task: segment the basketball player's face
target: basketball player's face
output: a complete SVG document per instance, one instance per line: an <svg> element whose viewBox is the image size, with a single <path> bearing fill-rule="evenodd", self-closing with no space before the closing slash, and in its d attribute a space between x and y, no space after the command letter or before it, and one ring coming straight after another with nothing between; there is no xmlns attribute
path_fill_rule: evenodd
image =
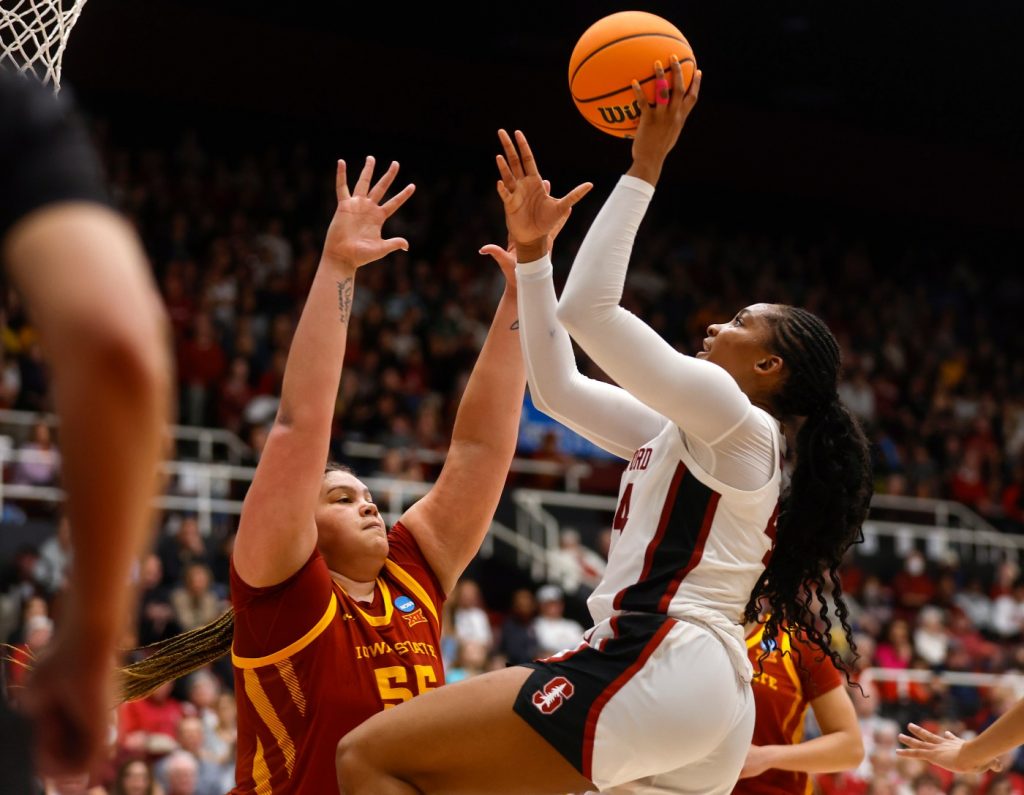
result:
<svg viewBox="0 0 1024 795"><path fill-rule="evenodd" d="M772 308L765 304L755 304L739 311L732 320L721 324L711 324L707 329L707 336L704 341L704 349L696 354L697 358L705 359L722 367L730 373L744 390L759 363L771 355L764 343L771 337L767 317Z"/></svg>
<svg viewBox="0 0 1024 795"><path fill-rule="evenodd" d="M315 515L318 535L318 546L330 569L355 579L361 579L362 569L372 573L370 579L376 576L389 549L385 525L367 487L352 474L344 472L327 472L322 480L320 496Z"/></svg>

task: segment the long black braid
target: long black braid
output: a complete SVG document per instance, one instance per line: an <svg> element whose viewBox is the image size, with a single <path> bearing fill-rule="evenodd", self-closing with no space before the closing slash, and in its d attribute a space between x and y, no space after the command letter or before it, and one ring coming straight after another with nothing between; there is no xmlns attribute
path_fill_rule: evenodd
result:
<svg viewBox="0 0 1024 795"><path fill-rule="evenodd" d="M832 588L837 617L853 653L856 649L837 570L848 547L863 540L862 531L873 490L869 445L859 424L839 401L837 385L841 360L839 345L825 323L809 311L789 306L778 306L766 317L775 336L767 343L783 360L786 373L780 392L774 397L774 414L785 423L802 423L797 434L795 466L780 501L775 548L766 570L754 588L745 611L746 621L757 621L763 606L770 612L764 627L764 638L775 641L780 630L793 632L817 648L849 677L849 671L829 641L833 624L825 592L827 579Z"/></svg>

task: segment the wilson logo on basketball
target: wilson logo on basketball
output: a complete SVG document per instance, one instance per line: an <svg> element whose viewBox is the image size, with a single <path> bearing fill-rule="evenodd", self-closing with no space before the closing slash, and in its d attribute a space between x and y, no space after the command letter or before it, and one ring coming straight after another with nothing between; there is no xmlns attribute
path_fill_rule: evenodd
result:
<svg viewBox="0 0 1024 795"><path fill-rule="evenodd" d="M640 115L639 106L635 100L632 104L621 106L598 107L598 110L603 120L609 124L615 124L622 123L627 120L634 121L638 119Z"/></svg>
<svg viewBox="0 0 1024 795"><path fill-rule="evenodd" d="M574 686L566 678L559 676L549 681L539 690L533 694L532 701L539 711L546 715L551 714L561 707L564 702L572 697L574 693Z"/></svg>

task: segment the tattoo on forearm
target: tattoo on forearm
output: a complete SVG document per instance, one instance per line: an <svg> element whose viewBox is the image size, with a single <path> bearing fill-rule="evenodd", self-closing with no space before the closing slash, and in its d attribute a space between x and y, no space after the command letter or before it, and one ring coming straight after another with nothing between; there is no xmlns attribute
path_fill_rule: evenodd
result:
<svg viewBox="0 0 1024 795"><path fill-rule="evenodd" d="M353 280L351 277L345 280L337 282L340 318L340 322L344 324L348 322L351 310L353 291Z"/></svg>
<svg viewBox="0 0 1024 795"><path fill-rule="evenodd" d="M520 326L519 320L517 319L510 325L510 330L514 331L519 330Z"/></svg>

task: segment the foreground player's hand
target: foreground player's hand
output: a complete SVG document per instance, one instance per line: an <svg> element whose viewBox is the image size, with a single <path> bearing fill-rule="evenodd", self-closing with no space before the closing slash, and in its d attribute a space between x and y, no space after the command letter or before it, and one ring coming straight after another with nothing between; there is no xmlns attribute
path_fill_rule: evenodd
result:
<svg viewBox="0 0 1024 795"><path fill-rule="evenodd" d="M655 63L655 72L657 81L655 105L650 106L638 81L633 79L632 84L637 106L640 110L641 116L632 147L634 164L629 173L653 184L657 182L664 160L676 143L683 127L698 99L702 76L700 69L695 72L688 90L684 86L682 71L679 61L673 56L671 62L671 78L667 77L660 61Z"/></svg>
<svg viewBox="0 0 1024 795"><path fill-rule="evenodd" d="M908 726L909 735L900 733L899 739L907 748L897 749L895 754L905 757L921 759L954 772L982 772L988 770L998 771L1002 769L1002 760L998 758L989 760L979 760L972 758L970 747L966 741L947 731L941 737L911 722Z"/></svg>
<svg viewBox="0 0 1024 795"><path fill-rule="evenodd" d="M25 708L35 723L37 766L43 774L59 776L74 775L87 771L101 758L108 739L111 706L113 702L109 659L96 657L87 646L59 639L33 669L25 696Z"/></svg>
<svg viewBox="0 0 1024 795"><path fill-rule="evenodd" d="M328 231L324 252L325 258L341 266L354 269L379 259L397 250L408 250L408 242L403 238L383 239L381 233L383 223L404 204L416 189L411 183L388 201L381 203L398 172L400 164L393 162L377 183L371 186L375 161L371 155L367 160L352 192L348 187L346 165L343 160L338 162L336 185L338 205Z"/></svg>
<svg viewBox="0 0 1024 795"><path fill-rule="evenodd" d="M535 159L524 134L517 130L515 144L504 130L499 130L499 136L505 153L496 157L501 178L496 186L505 208L506 223L510 236L516 247L519 259L526 261L538 259L549 251L549 240L562 228L573 206L594 187L590 182L581 184L561 199L551 196L539 173Z"/></svg>
<svg viewBox="0 0 1024 795"><path fill-rule="evenodd" d="M742 769L739 778L742 779L755 777L760 775L772 767L768 748L752 744L749 749Z"/></svg>

